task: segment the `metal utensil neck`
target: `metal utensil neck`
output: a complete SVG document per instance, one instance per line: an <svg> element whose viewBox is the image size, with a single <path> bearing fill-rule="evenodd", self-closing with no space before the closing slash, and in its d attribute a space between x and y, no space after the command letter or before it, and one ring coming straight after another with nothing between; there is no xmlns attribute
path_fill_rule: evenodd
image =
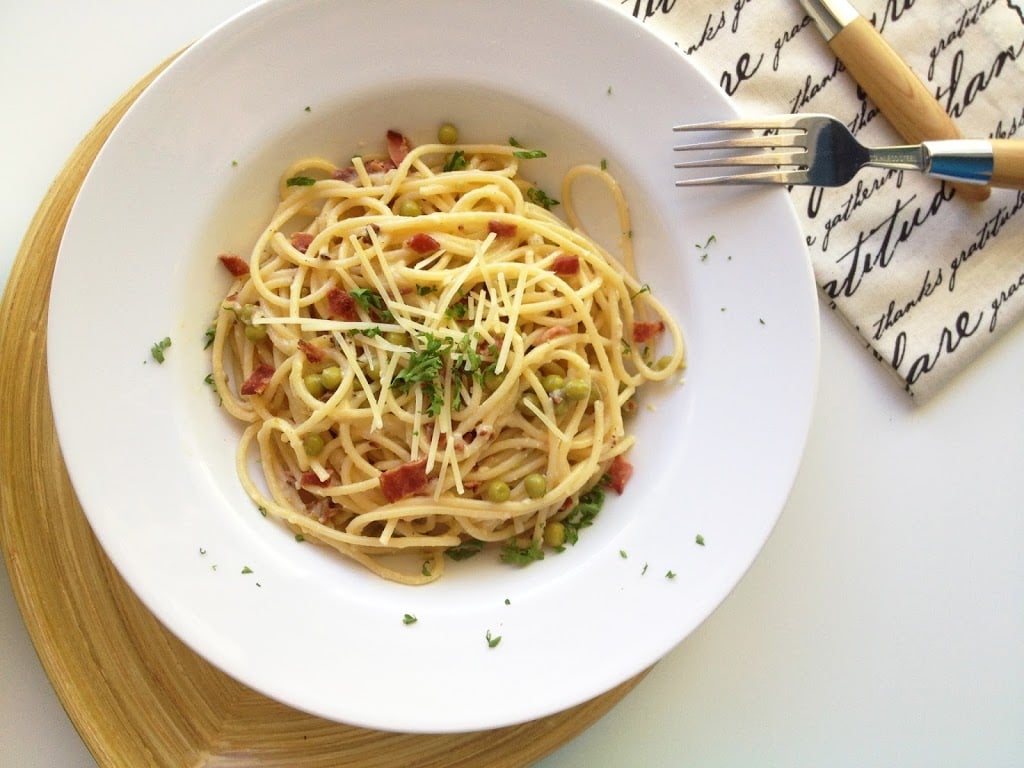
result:
<svg viewBox="0 0 1024 768"><path fill-rule="evenodd" d="M848 0L800 0L804 8L818 27L826 40L830 40L845 27L857 19L860 15Z"/></svg>

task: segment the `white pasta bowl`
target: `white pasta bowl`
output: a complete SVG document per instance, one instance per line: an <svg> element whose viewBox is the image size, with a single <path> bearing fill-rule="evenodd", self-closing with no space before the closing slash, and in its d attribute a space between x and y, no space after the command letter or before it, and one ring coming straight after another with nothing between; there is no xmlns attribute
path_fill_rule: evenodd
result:
<svg viewBox="0 0 1024 768"><path fill-rule="evenodd" d="M382 730L449 732L494 728L548 715L599 695L646 669L687 637L725 598L756 557L781 513L798 467L812 412L818 358L817 295L797 221L783 190L683 192L673 187L672 124L734 115L730 102L671 45L611 5L593 0L358 4L270 0L227 22L193 45L145 92L117 127L84 182L61 247L51 295L48 355L53 408L67 468L92 528L118 571L159 619L194 650L240 681L291 706L334 720ZM203 381L211 367L203 335L228 283L214 256L221 251L246 252L274 206L278 175L293 159L310 154L341 158L379 144L386 128L400 128L415 142L427 141L444 119L475 141L505 142L511 135L548 153L528 168L542 187L557 189L561 175L574 163L606 161L630 200L638 275L672 311L688 341L686 381L654 390L634 420L633 477L572 548L520 569L486 555L449 566L443 580L423 587L400 586L377 578L328 549L297 542L291 531L259 514L239 484L233 461L239 430ZM599 195L583 193L580 204L587 225L601 238L610 209ZM169 336L163 365L150 358L150 346Z"/></svg>

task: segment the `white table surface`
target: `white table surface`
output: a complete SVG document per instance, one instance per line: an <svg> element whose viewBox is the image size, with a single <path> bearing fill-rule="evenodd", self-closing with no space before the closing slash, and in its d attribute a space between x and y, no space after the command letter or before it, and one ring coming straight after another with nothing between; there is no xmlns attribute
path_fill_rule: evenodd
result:
<svg viewBox="0 0 1024 768"><path fill-rule="evenodd" d="M805 457L779 525L749 573L716 613L651 672L642 684L601 721L540 763L543 768L606 766L1024 766L1024 399L1024 328L1018 327L928 406L915 407L833 314L823 308L820 392ZM247 5L247 0L98 0L80 4L62 0L0 0L0 285L4 285L31 217L73 148L118 97L162 60ZM96 764L72 726L35 655L4 569L0 569L0 765L15 768L91 767Z"/></svg>

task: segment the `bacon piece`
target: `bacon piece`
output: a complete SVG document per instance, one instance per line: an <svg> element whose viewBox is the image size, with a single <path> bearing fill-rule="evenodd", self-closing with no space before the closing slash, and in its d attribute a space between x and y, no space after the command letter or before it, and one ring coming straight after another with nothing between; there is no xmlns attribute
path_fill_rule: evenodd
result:
<svg viewBox="0 0 1024 768"><path fill-rule="evenodd" d="M290 239L291 245L301 252L306 253L315 236L305 232L296 232L291 235Z"/></svg>
<svg viewBox="0 0 1024 768"><path fill-rule="evenodd" d="M665 324L661 321L649 322L637 321L633 323L632 334L632 338L635 343L646 343L654 338L665 330Z"/></svg>
<svg viewBox="0 0 1024 768"><path fill-rule="evenodd" d="M344 168L339 168L334 170L331 175L331 179L351 182L359 176L354 166L351 165Z"/></svg>
<svg viewBox="0 0 1024 768"><path fill-rule="evenodd" d="M609 478L607 485L618 494L622 494L626 484L633 474L634 470L633 466L624 456L620 454L613 459L608 471Z"/></svg>
<svg viewBox="0 0 1024 768"><path fill-rule="evenodd" d="M359 316L357 310L357 303L354 297L349 293L338 288L332 288L327 295L327 301L331 315L335 318L339 318L344 321L359 321Z"/></svg>
<svg viewBox="0 0 1024 768"><path fill-rule="evenodd" d="M550 268L555 274L564 275L577 274L580 268L579 257L575 255L560 254L555 257Z"/></svg>
<svg viewBox="0 0 1024 768"><path fill-rule="evenodd" d="M318 363L324 360L325 354L324 350L308 341L300 339L297 344L304 354L307 360L312 363Z"/></svg>
<svg viewBox="0 0 1024 768"><path fill-rule="evenodd" d="M511 237L517 235L517 225L513 223L500 221L501 220L489 220L488 227L489 232L493 233L500 237Z"/></svg>
<svg viewBox="0 0 1024 768"><path fill-rule="evenodd" d="M388 154L391 160L396 166L401 163L408 153L411 148L409 140L402 134L393 130L388 130L386 134Z"/></svg>
<svg viewBox="0 0 1024 768"><path fill-rule="evenodd" d="M392 160L385 161L378 159L371 159L364 163L367 173L383 173L396 167L397 163Z"/></svg>
<svg viewBox="0 0 1024 768"><path fill-rule="evenodd" d="M418 232L405 241L405 245L414 251L420 254L432 253L440 248L439 242L429 234Z"/></svg>
<svg viewBox="0 0 1024 768"><path fill-rule="evenodd" d="M300 478L300 484L306 486L315 486L324 487L330 484L330 478L322 480L319 477L314 471L305 471Z"/></svg>
<svg viewBox="0 0 1024 768"><path fill-rule="evenodd" d="M419 460L406 463L382 473L380 477L380 486L383 493L388 502L395 502L421 490L427 485L426 464L427 460L425 457Z"/></svg>
<svg viewBox="0 0 1024 768"><path fill-rule="evenodd" d="M230 253L221 253L218 257L225 268L235 277L240 277L249 274L249 264L236 254Z"/></svg>
<svg viewBox="0 0 1024 768"><path fill-rule="evenodd" d="M538 338L538 343L542 343L567 335L571 333L570 329L565 326L557 325L548 328L543 331Z"/></svg>
<svg viewBox="0 0 1024 768"><path fill-rule="evenodd" d="M242 395L259 395L263 394L267 387L275 372L274 368L266 364L260 364L250 375L242 385L240 390Z"/></svg>

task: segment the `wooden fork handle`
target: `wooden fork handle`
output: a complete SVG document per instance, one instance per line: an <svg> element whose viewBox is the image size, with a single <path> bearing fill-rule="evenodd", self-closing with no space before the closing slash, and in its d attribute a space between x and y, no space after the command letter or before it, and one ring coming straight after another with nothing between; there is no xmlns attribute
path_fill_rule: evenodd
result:
<svg viewBox="0 0 1024 768"><path fill-rule="evenodd" d="M910 144L917 144L927 140L952 139L962 138L961 132L928 88L864 17L859 16L847 24L829 40L830 47L855 80L903 138ZM987 186L956 184L955 187L959 196L974 200L985 200L991 192Z"/></svg>
<svg viewBox="0 0 1024 768"><path fill-rule="evenodd" d="M990 180L990 184L997 187L1024 189L1024 140L1004 139L994 139L990 141L993 149L993 172Z"/></svg>

